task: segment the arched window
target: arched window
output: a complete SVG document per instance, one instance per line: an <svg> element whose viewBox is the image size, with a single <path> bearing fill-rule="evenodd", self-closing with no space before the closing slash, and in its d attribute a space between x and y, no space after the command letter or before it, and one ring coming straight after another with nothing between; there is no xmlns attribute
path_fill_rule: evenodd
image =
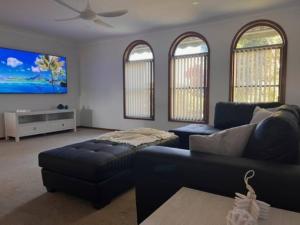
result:
<svg viewBox="0 0 300 225"><path fill-rule="evenodd" d="M285 96L285 75L286 65L287 43L286 35L281 27L277 24L271 21L265 20L258 20L250 23L241 28L241 29L236 35L232 43L231 60L230 100L234 102L256 103L271 102L284 102Z"/></svg>
<svg viewBox="0 0 300 225"><path fill-rule="evenodd" d="M124 118L129 119L137 119L154 120L154 57L153 52L151 46L146 42L141 40L137 40L130 44L125 51L123 59L124 85Z"/></svg>
<svg viewBox="0 0 300 225"><path fill-rule="evenodd" d="M208 92L209 74L209 47L205 38L200 34L193 32L188 32L179 36L173 43L170 49L169 56L169 121L196 122L208 122L208 98L209 90Z"/></svg>

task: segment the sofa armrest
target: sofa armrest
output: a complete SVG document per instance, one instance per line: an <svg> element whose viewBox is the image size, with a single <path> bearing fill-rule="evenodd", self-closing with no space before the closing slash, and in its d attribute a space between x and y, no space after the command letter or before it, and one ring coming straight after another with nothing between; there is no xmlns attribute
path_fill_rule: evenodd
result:
<svg viewBox="0 0 300 225"><path fill-rule="evenodd" d="M189 147L189 136L192 135L209 135L219 131L221 131L209 125L203 124L190 124L185 126L169 130L169 132L173 132L175 134L179 137L179 141L180 145L178 147L186 149L190 148Z"/></svg>
<svg viewBox="0 0 300 225"><path fill-rule="evenodd" d="M244 158L238 158L222 156L196 152L192 152L188 150L156 146L152 146L144 149L136 154L135 166L136 186L136 197L138 220L140 222L148 216L183 186L222 195L234 197L235 192L240 192L245 193L245 189L243 179L245 172L250 169L254 169L256 173L255 178L249 182L256 191L258 198L271 204L272 206L296 211L300 211L300 206L299 202L300 196L300 165L289 165L260 161Z"/></svg>

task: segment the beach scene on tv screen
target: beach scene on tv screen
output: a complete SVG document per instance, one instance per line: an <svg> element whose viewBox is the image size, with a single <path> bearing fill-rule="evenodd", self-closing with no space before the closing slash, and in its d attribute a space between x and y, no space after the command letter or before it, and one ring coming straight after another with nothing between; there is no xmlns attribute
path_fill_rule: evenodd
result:
<svg viewBox="0 0 300 225"><path fill-rule="evenodd" d="M17 93L40 94L67 93L67 81L66 58L64 57L43 54L18 50L0 48L0 93Z"/></svg>

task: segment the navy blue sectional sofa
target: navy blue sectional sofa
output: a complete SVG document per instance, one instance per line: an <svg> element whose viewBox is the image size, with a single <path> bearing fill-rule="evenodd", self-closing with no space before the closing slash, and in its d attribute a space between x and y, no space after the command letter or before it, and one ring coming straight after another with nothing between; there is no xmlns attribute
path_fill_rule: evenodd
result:
<svg viewBox="0 0 300 225"><path fill-rule="evenodd" d="M188 137L192 134L210 134L220 130L249 123L251 119L256 104L218 103L215 108L215 115L214 126L195 124L172 130L180 139L180 148L174 148L158 146L148 147L137 153L134 162L134 168L136 192L136 199L138 222L140 223L183 186L217 194L233 197L236 192L245 192L243 177L247 170L252 169L256 170L256 176L251 182L257 193L258 198L271 204L272 206L300 212L300 173L299 148L299 112L298 107L281 106L279 111L269 118L259 123L250 138L244 153L243 157L230 157L198 152L192 152L188 150ZM260 104L261 107L267 108L280 106L280 104Z"/></svg>

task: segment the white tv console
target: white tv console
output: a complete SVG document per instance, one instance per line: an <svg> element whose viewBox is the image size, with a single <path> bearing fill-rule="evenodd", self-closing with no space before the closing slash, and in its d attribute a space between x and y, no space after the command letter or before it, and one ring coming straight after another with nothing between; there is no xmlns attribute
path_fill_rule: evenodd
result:
<svg viewBox="0 0 300 225"><path fill-rule="evenodd" d="M19 142L21 136L22 137L47 133L66 130L72 130L76 131L76 110L48 110L46 111L19 112L4 112L5 132L5 137L7 141L10 137L14 137L16 142Z"/></svg>

